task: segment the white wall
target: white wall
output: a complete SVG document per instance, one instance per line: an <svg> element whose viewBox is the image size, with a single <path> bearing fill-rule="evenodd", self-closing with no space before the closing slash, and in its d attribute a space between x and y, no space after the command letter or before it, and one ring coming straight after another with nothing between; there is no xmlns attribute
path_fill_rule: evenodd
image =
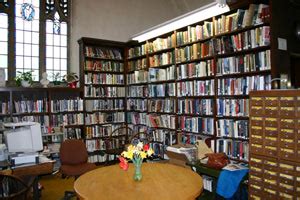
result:
<svg viewBox="0 0 300 200"><path fill-rule="evenodd" d="M196 9L212 1L213 0L72 0L71 23L70 57L71 71L79 73L79 48L77 40L83 37L88 37L127 42L130 37L147 29L183 14Z"/></svg>

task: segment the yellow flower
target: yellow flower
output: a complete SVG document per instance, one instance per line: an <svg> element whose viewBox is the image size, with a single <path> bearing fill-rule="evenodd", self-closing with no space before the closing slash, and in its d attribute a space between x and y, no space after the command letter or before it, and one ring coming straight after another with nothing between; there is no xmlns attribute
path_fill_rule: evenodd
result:
<svg viewBox="0 0 300 200"><path fill-rule="evenodd" d="M147 157L147 153L142 151L141 153L140 151L140 157L143 159Z"/></svg>
<svg viewBox="0 0 300 200"><path fill-rule="evenodd" d="M124 157L129 158L127 159L132 159L133 157L133 151L126 151L128 152L124 151L121 155Z"/></svg>
<svg viewBox="0 0 300 200"><path fill-rule="evenodd" d="M147 152L147 155L150 156L153 154L154 154L154 152L152 148L149 148Z"/></svg>

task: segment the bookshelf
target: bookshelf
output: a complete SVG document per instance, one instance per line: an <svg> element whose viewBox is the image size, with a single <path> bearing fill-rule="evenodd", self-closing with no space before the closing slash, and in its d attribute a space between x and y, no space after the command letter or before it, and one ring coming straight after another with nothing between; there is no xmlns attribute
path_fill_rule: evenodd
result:
<svg viewBox="0 0 300 200"><path fill-rule="evenodd" d="M40 122L42 129L42 134L44 146L48 148L50 155L58 154L60 145L63 140L67 138L75 138L80 139L81 137L83 121L83 101L81 97L81 88L21 88L7 87L5 88L0 88L1 98L1 111L0 121L5 122L16 122L29 121Z"/></svg>
<svg viewBox="0 0 300 200"><path fill-rule="evenodd" d="M83 88L84 112L84 137L88 152L89 152L89 161L95 163L99 163L107 161L103 151L107 149L105 141L115 129L125 125L125 118L126 104L125 100L126 96L126 80L124 62L124 55L125 47L124 43L88 38L82 38L78 41L80 48L81 84ZM109 159L114 159L113 157L109 157Z"/></svg>

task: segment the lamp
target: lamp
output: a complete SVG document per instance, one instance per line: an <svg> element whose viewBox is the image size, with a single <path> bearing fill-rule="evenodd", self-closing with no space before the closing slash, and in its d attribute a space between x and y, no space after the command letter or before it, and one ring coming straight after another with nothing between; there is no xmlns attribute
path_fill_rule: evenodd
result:
<svg viewBox="0 0 300 200"><path fill-rule="evenodd" d="M225 2L221 0L217 0L217 1L211 3L188 13L175 18L153 27L147 30L135 35L130 39L135 40L139 41L137 42L142 42L155 37L171 31L173 31L182 27L187 26L192 24L212 17L218 15L222 14L229 11L230 10L228 6Z"/></svg>

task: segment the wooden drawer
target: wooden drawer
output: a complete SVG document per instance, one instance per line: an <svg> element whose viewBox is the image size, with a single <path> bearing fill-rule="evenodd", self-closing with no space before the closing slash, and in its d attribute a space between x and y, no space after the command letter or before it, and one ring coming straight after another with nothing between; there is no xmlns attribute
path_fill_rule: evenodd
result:
<svg viewBox="0 0 300 200"><path fill-rule="evenodd" d="M276 180L277 183L278 173L279 172L272 170L268 170L270 169L265 168L263 174L264 174L264 178L272 180Z"/></svg>
<svg viewBox="0 0 300 200"><path fill-rule="evenodd" d="M252 166L255 167L262 169L263 169L263 166L264 158L263 158L252 156L249 161L250 167Z"/></svg>
<svg viewBox="0 0 300 200"><path fill-rule="evenodd" d="M275 188L266 188L268 187L264 188L264 199L276 199L278 195L277 189Z"/></svg>
<svg viewBox="0 0 300 200"><path fill-rule="evenodd" d="M278 170L278 164L276 160L277 159L273 159L267 158L269 159L264 160L264 169L275 172L279 171Z"/></svg>
<svg viewBox="0 0 300 200"><path fill-rule="evenodd" d="M265 106L268 107L268 106L277 107L278 105L278 97L265 97Z"/></svg>
<svg viewBox="0 0 300 200"><path fill-rule="evenodd" d="M249 174L249 178L250 184L259 185L263 185L263 176L258 176L251 174Z"/></svg>
<svg viewBox="0 0 300 200"><path fill-rule="evenodd" d="M261 135L250 134L252 135L250 137L251 143L257 144L261 144L262 146L263 142L263 136Z"/></svg>
<svg viewBox="0 0 300 200"><path fill-rule="evenodd" d="M280 128L290 129L294 129L295 128L296 120L292 119L281 119L280 122Z"/></svg>
<svg viewBox="0 0 300 200"><path fill-rule="evenodd" d="M279 154L280 158L286 159L289 160L295 160L297 156L297 155L294 149L280 147L279 150Z"/></svg>
<svg viewBox="0 0 300 200"><path fill-rule="evenodd" d="M278 127L278 119L276 118L265 118L265 127Z"/></svg>
<svg viewBox="0 0 300 200"><path fill-rule="evenodd" d="M264 141L265 145L272 146L278 147L277 146L278 142L278 138L273 136L265 136L264 138L266 139Z"/></svg>
<svg viewBox="0 0 300 200"><path fill-rule="evenodd" d="M278 164L278 168L279 172L280 172L292 175L293 177L295 173L297 168L296 169L295 163L292 162L282 161L279 163Z"/></svg>
<svg viewBox="0 0 300 200"><path fill-rule="evenodd" d="M264 148L264 154L271 157L277 157L278 155L278 150L277 146L275 146L265 145Z"/></svg>
<svg viewBox="0 0 300 200"><path fill-rule="evenodd" d="M296 145L295 140L292 139L280 138L279 144L280 142L280 147L294 149L296 148Z"/></svg>
<svg viewBox="0 0 300 200"><path fill-rule="evenodd" d="M254 144L252 143L248 146L250 146L250 151L253 153L260 154L258 155L263 155L263 145L261 144Z"/></svg>
<svg viewBox="0 0 300 200"><path fill-rule="evenodd" d="M294 141L295 137L295 133L294 129L280 129L280 136L279 134L280 139L284 138L285 139L293 139Z"/></svg>
<svg viewBox="0 0 300 200"><path fill-rule="evenodd" d="M263 98L261 97L251 97L250 102L251 100L251 106L263 106Z"/></svg>
<svg viewBox="0 0 300 200"><path fill-rule="evenodd" d="M263 128L258 126L252 126L250 129L250 137L252 135L256 135L263 136Z"/></svg>
<svg viewBox="0 0 300 200"><path fill-rule="evenodd" d="M263 127L263 119L265 118L259 117L251 117L250 121L251 125L252 126L256 126Z"/></svg>
<svg viewBox="0 0 300 200"><path fill-rule="evenodd" d="M264 133L265 131L265 137L278 137L278 129L273 127L265 127Z"/></svg>
<svg viewBox="0 0 300 200"><path fill-rule="evenodd" d="M256 185L258 184L252 184L250 181L249 187L249 191L250 195L255 195L261 197L263 196L262 185L260 184Z"/></svg>
<svg viewBox="0 0 300 200"><path fill-rule="evenodd" d="M296 114L295 109L294 107L281 107L280 110L280 117L285 118L294 118L296 117L295 112Z"/></svg>
<svg viewBox="0 0 300 200"><path fill-rule="evenodd" d="M280 97L280 106L283 107L283 106L288 107L293 107L295 106L297 102L296 97Z"/></svg>
<svg viewBox="0 0 300 200"><path fill-rule="evenodd" d="M265 107L265 113L264 111L265 115L265 116L272 117L278 117L279 113L278 107Z"/></svg>
<svg viewBox="0 0 300 200"><path fill-rule="evenodd" d="M262 106L252 106L250 109L250 115L253 116L258 116L256 117L264 116L264 110Z"/></svg>
<svg viewBox="0 0 300 200"><path fill-rule="evenodd" d="M288 193L280 191L279 192L279 199L282 200L280 199L285 200L293 200L293 194Z"/></svg>
<svg viewBox="0 0 300 200"><path fill-rule="evenodd" d="M263 169L258 167L252 166L250 164L250 170L249 174L255 176L259 177L263 177Z"/></svg>

